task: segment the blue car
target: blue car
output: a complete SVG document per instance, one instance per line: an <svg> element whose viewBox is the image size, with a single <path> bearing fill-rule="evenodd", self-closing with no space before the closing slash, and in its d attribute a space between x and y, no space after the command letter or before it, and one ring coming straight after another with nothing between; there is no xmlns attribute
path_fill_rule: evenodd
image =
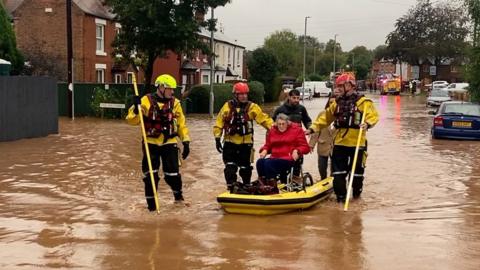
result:
<svg viewBox="0 0 480 270"><path fill-rule="evenodd" d="M468 139L480 140L480 104L460 101L449 101L441 104L433 120L432 133L432 138Z"/></svg>

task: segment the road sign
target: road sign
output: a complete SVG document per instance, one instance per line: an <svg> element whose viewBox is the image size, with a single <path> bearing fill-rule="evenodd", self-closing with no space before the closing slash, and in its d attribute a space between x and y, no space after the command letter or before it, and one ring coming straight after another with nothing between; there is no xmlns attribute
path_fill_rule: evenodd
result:
<svg viewBox="0 0 480 270"><path fill-rule="evenodd" d="M125 109L125 104L109 103L100 103L100 108L112 108L121 109Z"/></svg>

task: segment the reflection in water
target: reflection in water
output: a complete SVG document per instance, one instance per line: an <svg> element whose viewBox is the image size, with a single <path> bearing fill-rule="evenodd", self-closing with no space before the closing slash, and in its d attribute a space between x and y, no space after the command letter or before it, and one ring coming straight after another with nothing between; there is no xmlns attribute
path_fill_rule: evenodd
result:
<svg viewBox="0 0 480 270"><path fill-rule="evenodd" d="M140 170L140 131L122 122L94 119L60 120L60 134L42 138L0 144L0 269L61 268L114 269L477 269L480 262L480 230L477 225L480 221L480 142L437 140L430 139L431 116L426 113L424 97L372 96L382 119L375 128L369 131L369 157L363 197L351 205L350 211L345 213L334 200L326 201L307 211L269 217L256 217L223 214L214 197L225 189L221 156L215 150L211 127L214 121L207 116L189 115L187 120L192 134L192 153L181 169L185 184L185 195L192 203L191 207L174 205L169 190L161 180L159 189L161 213L157 215L145 210ZM317 116L327 100L322 98L304 102L312 118ZM318 177L316 155L308 155L303 168ZM256 150L263 142L265 130L256 126ZM267 106L266 110L271 111L274 106Z"/></svg>

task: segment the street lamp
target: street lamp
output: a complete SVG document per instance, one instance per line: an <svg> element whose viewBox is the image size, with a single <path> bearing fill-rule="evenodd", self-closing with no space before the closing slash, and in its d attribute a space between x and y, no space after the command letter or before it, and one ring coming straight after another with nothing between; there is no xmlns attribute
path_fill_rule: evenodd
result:
<svg viewBox="0 0 480 270"><path fill-rule="evenodd" d="M336 69L336 38L338 35L339 34L335 34L334 37L334 41L333 56L333 72L332 72L334 76Z"/></svg>
<svg viewBox="0 0 480 270"><path fill-rule="evenodd" d="M305 78L306 60L306 42L307 38L306 34L307 30L307 19L311 17L307 16L306 15L305 19L304 40L304 44L303 61L303 80L302 87L304 92L305 90Z"/></svg>

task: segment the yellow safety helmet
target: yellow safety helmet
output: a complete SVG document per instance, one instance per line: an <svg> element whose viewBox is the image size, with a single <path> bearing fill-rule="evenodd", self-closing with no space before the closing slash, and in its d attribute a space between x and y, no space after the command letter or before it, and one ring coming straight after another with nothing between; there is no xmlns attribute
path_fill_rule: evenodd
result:
<svg viewBox="0 0 480 270"><path fill-rule="evenodd" d="M155 81L155 87L163 86L166 88L176 89L177 88L177 84L176 79L172 76L168 74L163 74L159 76L158 76Z"/></svg>

